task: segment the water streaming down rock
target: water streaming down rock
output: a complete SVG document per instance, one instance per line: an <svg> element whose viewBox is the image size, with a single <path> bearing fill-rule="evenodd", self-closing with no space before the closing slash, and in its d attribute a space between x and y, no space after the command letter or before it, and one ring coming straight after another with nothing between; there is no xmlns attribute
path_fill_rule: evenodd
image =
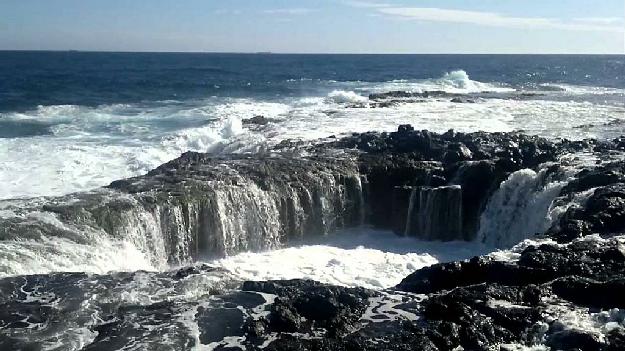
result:
<svg viewBox="0 0 625 351"><path fill-rule="evenodd" d="M405 204L407 200L407 207L403 212L398 209L397 213L403 219L402 228L395 228L395 231L407 236L414 236L424 240L439 240L443 241L460 240L463 238L462 222L462 188L456 184L451 186L431 187L396 187L396 196L404 196ZM409 193L406 201L405 197Z"/></svg>
<svg viewBox="0 0 625 351"><path fill-rule="evenodd" d="M308 280L232 282L228 273L204 264L158 273L135 272L98 275L63 273L3 278L0 319L8 326L0 339L0 349L31 348L36 346L75 342L76 348L109 349L124 345L163 345L164 340L177 348L194 346L231 347L233 339L240 348L304 349L342 348L377 349L381 337L389 339L393 349L482 349L512 342L527 345L545 341L555 349L564 349L582 340L593 349L616 345L613 349L623 349L622 316L623 264L622 237L609 239L596 236L558 246L550 244L528 247L514 259L503 260L477 256L470 260L437 264L415 271L394 288L379 292L326 285ZM32 208L13 208L14 220L0 220L0 237L19 234L12 230L2 231L4 225L28 228L24 235L48 234L83 242L97 238L84 235L92 230L107 238L129 240L149 251L160 247L165 255L182 257L247 248L253 250L361 223L365 201L380 201L368 194L366 178L349 165L317 160L301 160L293 167L274 159L262 160L249 169L233 160L198 160L195 166L179 165L169 174L166 167L148 176L112 184L113 189L32 203ZM394 187L393 196L397 209L404 209L403 233L431 239L447 240L464 237L465 185L471 185L466 175L451 178L458 167L453 167L445 179L459 180L463 185L429 186L403 185ZM556 215L552 199L568 174L546 164L535 171L527 169L510 173L507 180L499 186L485 208L500 230L498 240L509 240L509 223L539 223L525 220L538 217L547 202L545 213ZM583 221L581 229L623 230L624 185L620 182L596 191L581 212L571 211L569 220ZM607 327L603 334L574 329L582 324L566 320L570 310L585 323L594 317ZM592 177L568 189L570 194L589 191L600 179ZM394 267L386 259L381 277ZM611 168L606 176L617 175L622 182L622 174ZM471 164L463 173L488 165ZM606 309L612 315L594 313ZM409 171L404 179L414 179ZM384 190L378 183L371 187ZM0 217L6 210L0 205Z"/></svg>
<svg viewBox="0 0 625 351"><path fill-rule="evenodd" d="M421 239L430 240L441 240L445 241L462 239L462 190L460 186L455 185L432 188L424 187L419 189L419 191L413 191L413 195L411 196L412 212L409 212L409 219L413 219L407 229L409 234L416 235ZM418 200L418 208L414 207Z"/></svg>
<svg viewBox="0 0 625 351"><path fill-rule="evenodd" d="M245 251L270 250L301 241L305 237L325 234L337 229L366 224L427 240L473 240L478 232L479 219L487 201L507 175L523 166L536 167L539 160L553 158L552 145L539 139L511 134L488 134L464 135L451 132L439 136L407 126L400 126L397 133L385 134L367 133L350 137L333 144L307 147L296 143L276 146L279 151L248 155L217 155L188 152L142 176L113 182L109 187L101 190L27 202L8 210L20 214L9 219L0 217L0 234L9 245L22 245L16 238L30 237L34 245L46 238L60 237L82 246L85 252L102 250L106 247L131 247L149 262L147 268L161 269L171 265L182 265L198 259L219 257ZM516 217L517 210L498 211L499 206L515 207L494 196L484 216L500 226L482 223L481 240L495 244L514 241L527 233L509 232L508 224ZM472 151L461 157L448 157L451 144L465 146ZM126 255L111 260L111 269L127 269ZM524 183L507 182L503 187L509 192L523 192ZM42 222L36 214L55 217L55 223ZM47 244L44 251L55 252L55 244ZM8 258L5 267L16 259Z"/></svg>
<svg viewBox="0 0 625 351"><path fill-rule="evenodd" d="M549 165L543 165L538 172L530 169L522 169L511 174L500 186L490 199L480 219L480 227L476 238L481 242L498 247L509 247L533 235L545 232L554 222L561 211L554 211L554 201L560 194L563 187L567 184L567 180L557 175Z"/></svg>
<svg viewBox="0 0 625 351"><path fill-rule="evenodd" d="M258 184L242 178L237 181L237 185L217 184L199 220L201 231L198 237L199 245L198 252L200 256L228 255L247 250L255 251L279 248L289 242L296 241L312 235L324 235L338 228L356 225L362 221L362 189L358 174L348 175L322 173L310 179L314 181L307 184L292 183L286 184L272 184L266 189L262 189Z"/></svg>
<svg viewBox="0 0 625 351"><path fill-rule="evenodd" d="M234 158L216 159L201 154L189 154L177 161L176 168L165 165L145 176L113 183L108 189L64 196L26 205L7 202L2 206L15 215L0 218L0 232L3 240L15 240L15 246L28 237L35 242L52 237L63 238L97 252L117 243L132 246L149 261L152 269L162 269L170 265L180 265L202 258L219 257L249 250L254 251L275 249L312 235L324 235L338 228L357 226L363 222L364 208L362 184L353 160L271 158L248 160ZM39 245L43 256L55 250L55 244ZM126 269L126 262L110 262L110 269ZM9 273L12 259L3 260L0 269ZM85 271L102 271L87 267ZM54 221L42 221L50 216Z"/></svg>

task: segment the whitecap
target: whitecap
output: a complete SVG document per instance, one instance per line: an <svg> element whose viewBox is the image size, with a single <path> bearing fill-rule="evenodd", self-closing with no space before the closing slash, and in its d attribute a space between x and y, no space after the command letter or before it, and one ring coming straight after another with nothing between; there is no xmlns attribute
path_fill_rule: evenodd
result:
<svg viewBox="0 0 625 351"><path fill-rule="evenodd" d="M368 98L360 95L352 91L335 90L328 94L327 101L341 104L342 103L363 103L368 101Z"/></svg>

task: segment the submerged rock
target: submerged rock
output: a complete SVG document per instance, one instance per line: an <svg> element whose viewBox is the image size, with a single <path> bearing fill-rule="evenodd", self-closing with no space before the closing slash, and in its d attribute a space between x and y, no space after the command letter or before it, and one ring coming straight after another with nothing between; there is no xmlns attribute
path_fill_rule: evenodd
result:
<svg viewBox="0 0 625 351"><path fill-rule="evenodd" d="M264 116L260 115L258 115L251 118L241 120L243 124L249 124L263 126L275 121L275 119L268 118Z"/></svg>
<svg viewBox="0 0 625 351"><path fill-rule="evenodd" d="M450 102L455 103L475 103L477 102L473 99L466 99L458 97L454 97L456 98L451 99Z"/></svg>

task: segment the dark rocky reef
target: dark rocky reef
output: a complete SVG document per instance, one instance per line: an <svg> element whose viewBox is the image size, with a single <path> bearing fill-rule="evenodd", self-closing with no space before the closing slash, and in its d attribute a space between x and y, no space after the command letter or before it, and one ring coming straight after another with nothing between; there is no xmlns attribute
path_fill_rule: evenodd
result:
<svg viewBox="0 0 625 351"><path fill-rule="evenodd" d="M514 350L521 346L545 345L555 350L625 350L625 167L623 161L584 166L561 191L557 203L566 204L577 198L584 199L567 208L553 226L533 242L507 253L507 260L495 255L436 265L415 271L394 288L381 291L333 286L305 280L238 282L219 269L200 264L162 273L135 272L104 275L61 273L0 279L0 350L39 349L41 345L81 343L68 330L82 330L82 350L111 350L139 344L146 348L184 350L203 345L218 350L494 350ZM32 240L45 236L55 236L78 242L88 240L81 232L141 240L147 250L177 266L203 256L218 256L242 251L272 249L340 228L366 224L430 240L474 239L485 203L512 172L556 161L561 154L583 150L610 158L623 151L623 141L552 141L516 133L432 133L401 125L397 132L356 134L310 146L286 142L264 155L213 155L188 152L141 177L117 181L103 190L54 198L20 209L20 213L45 212L58 218L64 226L20 216L0 219L0 239L22 238ZM556 177L563 173L557 163L547 169ZM137 296L126 294L129 290L141 292Z"/></svg>
<svg viewBox="0 0 625 351"><path fill-rule="evenodd" d="M458 239L473 240L479 227L479 217L488 199L510 173L525 168L534 169L544 162L553 161L570 147L568 142L554 143L541 138L512 133L457 133L451 130L443 134L414 130L410 125L399 127L396 133L366 133L345 137L332 144L337 148L359 149L359 170L366 178L366 186L370 198L369 221L375 226L394 229L398 234L422 235L427 239L451 240ZM410 216L419 217L419 208L412 207L414 213L407 213L411 202L418 198L423 198L425 204L430 200L431 210L437 207L436 201L461 201L460 210L461 224L456 236L441 237L436 235L437 227L430 232L419 231L419 225L411 229L408 224L417 224L417 220L409 220ZM446 194L450 185L460 185L459 194L452 200ZM442 221L454 221L452 217ZM440 187L441 193L435 190Z"/></svg>
<svg viewBox="0 0 625 351"><path fill-rule="evenodd" d="M78 241L83 240L85 231L117 238L130 238L156 259L166 256L169 264L187 263L200 257L224 256L246 250L264 250L284 246L308 236L323 235L337 229L365 224L431 240L472 240L479 228L479 217L489 197L510 173L523 168L535 168L543 162L552 161L570 146L566 143L554 143L540 138L511 133L456 133L452 131L442 134L418 131L407 125L392 133L362 133L313 145L284 142L271 151L254 155L216 155L188 152L142 176L116 181L105 189L50 199L28 208L19 208L20 213L45 212L59 218L65 225L60 227L44 221L25 220L19 217L0 220L0 238L56 236Z"/></svg>
<svg viewBox="0 0 625 351"><path fill-rule="evenodd" d="M268 118L264 116L260 115L259 115L246 119L242 119L242 123L246 125L251 125L264 126L270 123L273 123L277 121L276 119Z"/></svg>
<svg viewBox="0 0 625 351"><path fill-rule="evenodd" d="M522 248L507 260L501 260L494 257L476 257L467 261L438 264L417 271L407 277L396 287L369 297L370 305L392 305L392 309L382 309L404 317L393 320L380 315L378 323L363 323L357 328L347 322L355 330L339 337L311 338L300 339L289 335L283 335L268 346L273 350L449 350L461 348L467 350L515 350L522 346L544 345L555 350L619 350L625 348L625 304L623 298L625 294L625 226L620 221L620 212L615 210L619 205L622 212L625 207L621 202L600 200L614 195L614 188L621 185L614 184L596 188L590 198L579 207L568 211L578 214L580 220L596 223L598 213L603 213L601 229L608 225L610 230L604 230L601 237L596 235L579 238L561 236L557 225L544 235L544 239L558 239L559 244L549 240ZM267 283L246 283L256 287ZM388 294L400 294L395 300ZM302 315L295 309L294 316ZM410 318L410 312L419 318ZM306 328L297 330L306 334Z"/></svg>

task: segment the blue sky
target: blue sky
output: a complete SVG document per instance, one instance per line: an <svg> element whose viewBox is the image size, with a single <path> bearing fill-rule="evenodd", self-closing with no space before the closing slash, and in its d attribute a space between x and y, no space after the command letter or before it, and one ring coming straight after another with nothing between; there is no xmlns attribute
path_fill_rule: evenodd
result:
<svg viewBox="0 0 625 351"><path fill-rule="evenodd" d="M0 5L0 49L140 51L300 52L361 53L625 53L625 0L381 0L376 2L365 0L306 0L295 1L273 0L1 0Z"/></svg>

